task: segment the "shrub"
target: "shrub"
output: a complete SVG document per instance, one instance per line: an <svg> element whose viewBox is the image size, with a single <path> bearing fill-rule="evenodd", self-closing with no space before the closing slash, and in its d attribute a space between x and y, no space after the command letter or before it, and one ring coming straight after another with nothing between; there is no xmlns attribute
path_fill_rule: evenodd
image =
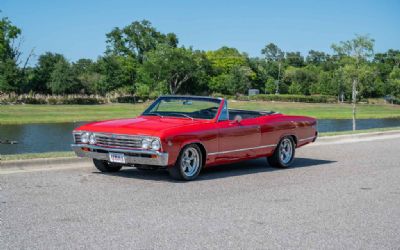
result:
<svg viewBox="0 0 400 250"><path fill-rule="evenodd" d="M12 93L7 95L0 95L0 103L3 104L48 104L52 105L63 104L98 104L107 103L107 99L103 97L99 96L75 95L49 95L31 94L17 95Z"/></svg>
<svg viewBox="0 0 400 250"><path fill-rule="evenodd" d="M109 100L113 103L136 103L137 101L137 97L135 96L117 96L119 97L112 98Z"/></svg>

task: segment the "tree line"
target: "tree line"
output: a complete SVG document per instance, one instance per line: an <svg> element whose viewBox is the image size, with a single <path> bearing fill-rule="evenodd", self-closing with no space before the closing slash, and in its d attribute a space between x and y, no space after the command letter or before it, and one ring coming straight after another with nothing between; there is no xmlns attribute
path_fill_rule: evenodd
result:
<svg viewBox="0 0 400 250"><path fill-rule="evenodd" d="M158 30L147 20L136 21L124 27L117 27L106 34L107 47L104 53L95 60L83 58L73 62L68 61L63 54L49 52L39 55L36 65L29 67L29 61L32 57L33 51L22 60L20 45L21 30L6 17L2 17L0 24L0 93L34 93L60 95L69 94L105 95L111 93L153 98L161 94L184 94L207 95L213 94L230 95L246 95L249 88L259 89L263 94L326 95L335 96L340 100L351 100L356 94L356 99L389 96L400 99L400 51L391 49L383 53L373 53L374 40L368 36L356 35L353 39L331 45L332 54L314 50L310 50L306 56L297 51L284 51L272 42L261 48L261 57L252 57L231 47L224 47L211 51L203 51L179 45L179 38L173 33L164 34Z"/></svg>

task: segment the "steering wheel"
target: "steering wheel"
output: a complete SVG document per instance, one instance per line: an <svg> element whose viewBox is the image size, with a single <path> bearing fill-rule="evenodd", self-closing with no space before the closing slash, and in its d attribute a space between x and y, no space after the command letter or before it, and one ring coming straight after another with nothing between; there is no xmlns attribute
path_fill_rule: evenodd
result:
<svg viewBox="0 0 400 250"><path fill-rule="evenodd" d="M210 108L199 110L199 113L202 115L204 115L208 117L214 117L215 114L216 113L211 110L216 108L212 107Z"/></svg>

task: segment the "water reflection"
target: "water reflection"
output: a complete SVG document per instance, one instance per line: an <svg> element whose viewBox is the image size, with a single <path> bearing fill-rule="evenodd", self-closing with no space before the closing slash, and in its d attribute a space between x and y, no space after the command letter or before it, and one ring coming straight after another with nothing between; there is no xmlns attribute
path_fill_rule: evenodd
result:
<svg viewBox="0 0 400 250"><path fill-rule="evenodd" d="M71 131L82 124L82 123L68 123L46 124L36 124L14 125L0 125L0 140L7 140L18 141L18 144L0 144L0 154L36 153L56 151L70 151L70 145L73 141Z"/></svg>

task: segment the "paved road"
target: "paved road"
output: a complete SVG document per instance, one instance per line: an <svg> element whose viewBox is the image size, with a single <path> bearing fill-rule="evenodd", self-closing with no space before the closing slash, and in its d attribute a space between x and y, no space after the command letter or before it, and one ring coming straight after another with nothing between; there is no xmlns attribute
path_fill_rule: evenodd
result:
<svg viewBox="0 0 400 250"><path fill-rule="evenodd" d="M154 248L185 249L205 248L218 249L280 249L400 249L400 142L397 138L365 142L311 146L298 149L296 165L288 170L277 170L266 166L266 161L261 159L212 169L204 172L198 181L183 183L171 181L166 172L140 172L133 169L126 169L116 174L104 175L87 166L29 172L0 172L1 249L19 249L24 248L47 249L95 248L110 249L131 248L150 249Z"/></svg>

